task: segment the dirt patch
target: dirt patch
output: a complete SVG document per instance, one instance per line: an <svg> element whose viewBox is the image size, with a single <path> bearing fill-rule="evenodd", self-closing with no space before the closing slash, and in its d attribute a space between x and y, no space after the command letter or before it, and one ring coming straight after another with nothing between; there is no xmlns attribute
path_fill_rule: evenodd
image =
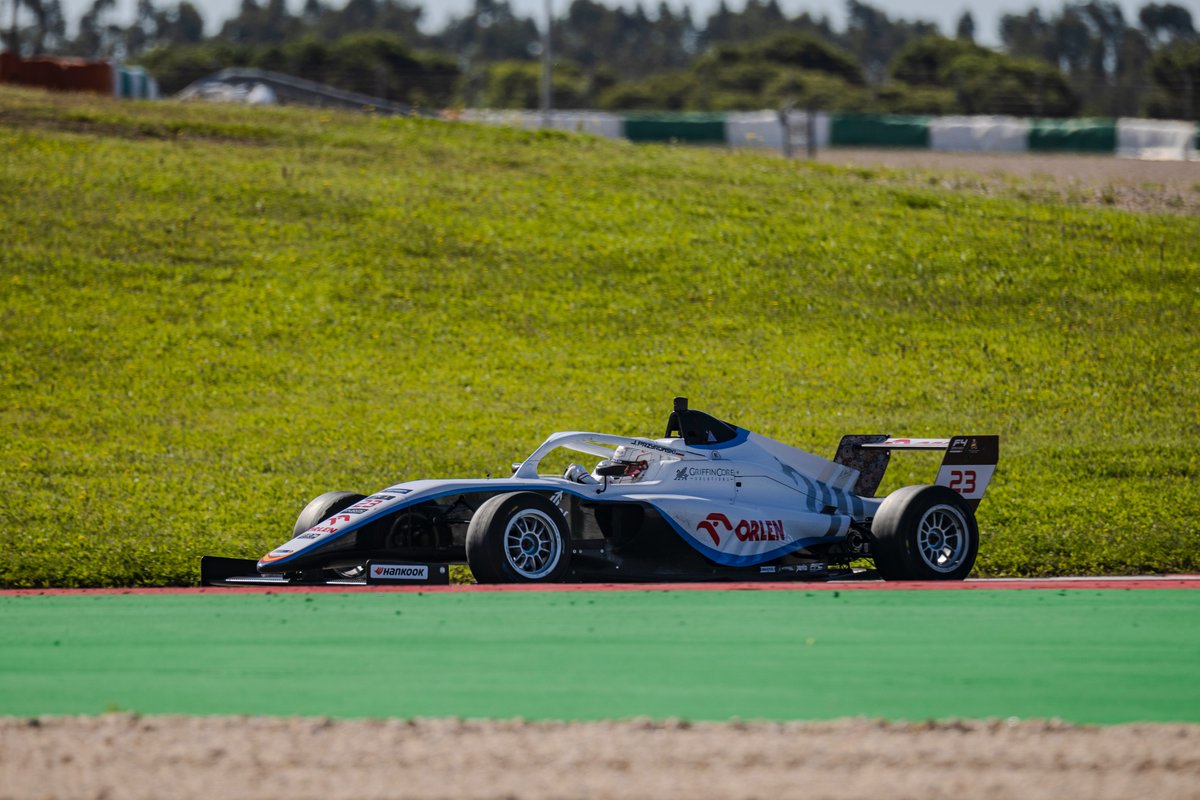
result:
<svg viewBox="0 0 1200 800"><path fill-rule="evenodd" d="M853 719L827 723L715 723L655 722L543 723L440 720L408 721L384 720L337 721L311 718L151 717L117 714L95 717L0 720L0 798L205 798L235 796L265 799L412 797L447 798L686 797L690 800L779 797L855 799L900 798L1200 798L1200 725L1075 726L1054 722L959 722L902 724Z"/></svg>
<svg viewBox="0 0 1200 800"><path fill-rule="evenodd" d="M1084 205L1157 213L1200 214L1200 161L1152 161L1104 156L1020 153L966 153L913 150L835 149L818 151L818 160L829 164L884 168L919 172L913 182L981 193L1063 201Z"/></svg>

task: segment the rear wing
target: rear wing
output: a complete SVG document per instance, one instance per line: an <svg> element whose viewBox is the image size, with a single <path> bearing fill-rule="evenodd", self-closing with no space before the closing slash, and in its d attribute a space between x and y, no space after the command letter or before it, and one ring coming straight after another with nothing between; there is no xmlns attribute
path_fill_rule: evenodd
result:
<svg viewBox="0 0 1200 800"><path fill-rule="evenodd" d="M859 470L860 474L854 490L860 496L873 497L882 479L893 450L945 451L935 483L959 492L973 508L977 508L994 473L998 461L999 435L959 435L947 439L895 438L884 435L851 435L843 437L834 460Z"/></svg>

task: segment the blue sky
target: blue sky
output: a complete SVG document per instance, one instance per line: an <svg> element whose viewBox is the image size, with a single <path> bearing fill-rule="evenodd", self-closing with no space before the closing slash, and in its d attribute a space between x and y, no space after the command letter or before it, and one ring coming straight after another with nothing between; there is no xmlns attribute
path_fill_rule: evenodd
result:
<svg viewBox="0 0 1200 800"><path fill-rule="evenodd" d="M945 32L950 32L963 10L971 10L976 22L978 39L985 44L998 44L997 23L1003 12L1023 12L1036 5L1044 11L1059 9L1063 3L1038 0L874 0L865 1L883 9L894 17L929 20L938 23ZM789 17L807 11L816 15L827 14L838 29L845 21L844 0L778 0ZM420 4L424 9L424 27L431 30L440 28L450 16L463 14L473 6L473 0L424 0ZM204 16L211 32L219 27L220 21L235 13L241 0L192 0ZM718 0L667 0L669 6L677 10L690 5L696 18L703 19L716 7ZM513 6L522 14L542 16L546 0L512 0ZM62 0L72 25L93 0ZM1137 10L1147 1L1118 0L1128 19L1136 19ZM1200 0L1172 0L1190 10L1194 19L1200 24ZM117 0L118 13L131 17L136 0ZM561 15L570 4L570 0L551 0L556 13ZM639 0L599 0L609 5L636 6ZM10 0L0 0L0 17L6 21ZM726 0L727 7L736 9L744 6L744 0ZM648 9L657 9L659 0L644 0L642 4ZM175 0L155 0L158 5L169 5ZM304 0L288 0L298 9Z"/></svg>

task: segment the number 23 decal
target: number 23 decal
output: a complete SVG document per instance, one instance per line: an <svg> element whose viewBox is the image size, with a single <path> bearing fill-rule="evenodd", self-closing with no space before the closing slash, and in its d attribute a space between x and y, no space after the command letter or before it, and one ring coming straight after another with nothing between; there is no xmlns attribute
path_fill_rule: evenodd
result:
<svg viewBox="0 0 1200 800"><path fill-rule="evenodd" d="M975 470L951 470L950 477L949 488L965 495L972 493L976 490L977 475Z"/></svg>

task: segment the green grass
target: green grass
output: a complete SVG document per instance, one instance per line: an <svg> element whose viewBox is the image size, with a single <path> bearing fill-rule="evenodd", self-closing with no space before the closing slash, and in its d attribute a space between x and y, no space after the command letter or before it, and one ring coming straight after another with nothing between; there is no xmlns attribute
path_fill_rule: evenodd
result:
<svg viewBox="0 0 1200 800"><path fill-rule="evenodd" d="M575 136L334 113L120 102L0 90L0 431L0 585L182 584L196 580L201 553L256 556L282 541L307 498L331 488L369 491L409 477L501 475L553 429L658 433L676 393L711 413L817 452L830 453L844 432L938 435L997 432L1003 437L1000 469L981 510L980 575L1200 571L1200 313L1200 220L968 194L893 182L883 171L844 170L743 153L634 145ZM929 460L896 458L888 486L932 479Z"/></svg>

